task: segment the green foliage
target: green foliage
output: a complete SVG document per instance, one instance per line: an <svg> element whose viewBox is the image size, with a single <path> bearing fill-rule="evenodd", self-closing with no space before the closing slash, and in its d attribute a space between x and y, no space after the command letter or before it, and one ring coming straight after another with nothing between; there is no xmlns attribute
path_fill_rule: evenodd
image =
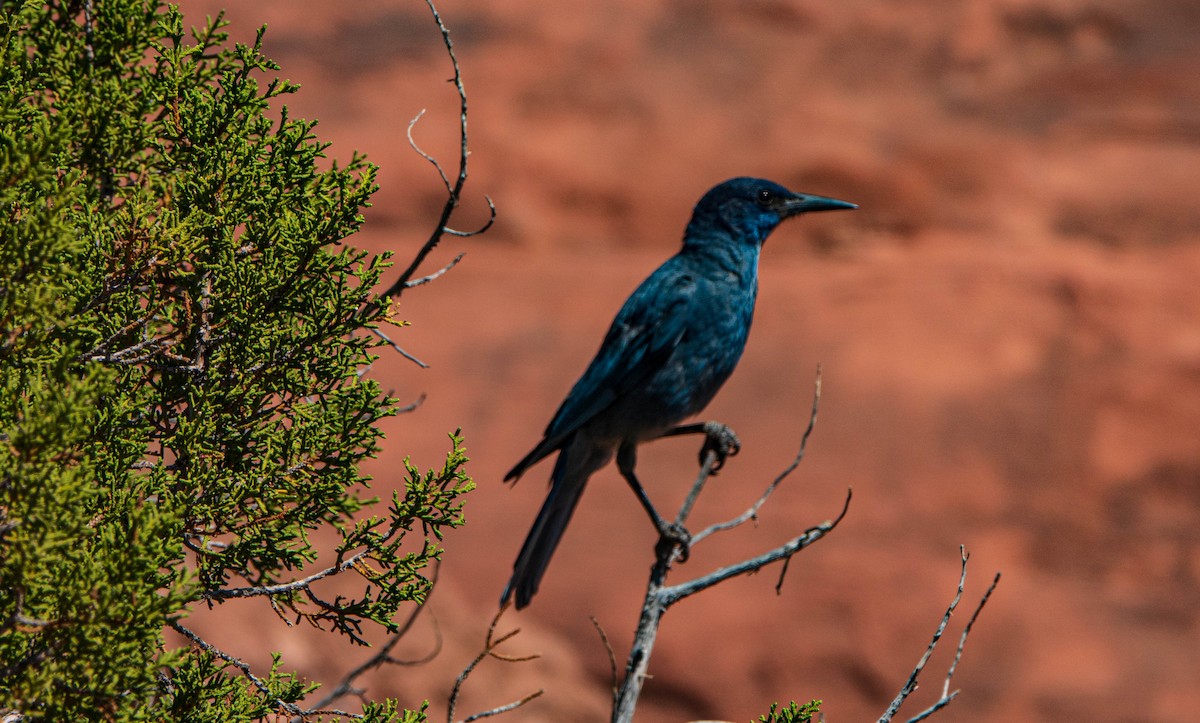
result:
<svg viewBox="0 0 1200 723"><path fill-rule="evenodd" d="M457 433L443 468L422 473L409 463L407 485L383 515L368 517L361 463L379 451L379 422L396 408L363 373L379 343L368 329L391 322L388 306L369 303L388 261L345 246L375 188L375 168L356 154L344 167L328 160L311 124L271 110L273 101L296 87L270 77L279 68L261 54L261 30L254 44L229 47L220 18L186 34L180 12L149 0L96 0L86 6L73 2L0 4L0 208L5 215L0 248L0 708L43 720L246 720L296 710L309 689L277 668L252 680L226 658L200 646L169 649L163 630L180 624L193 606L268 596L277 610L361 642L365 624L390 627L400 605L422 601L430 586L423 572L438 555L444 529L462 524L462 495L472 487ZM314 571L362 577L359 597L323 599L319 582L298 583ZM320 563L310 533L331 527L342 535L334 558ZM383 703L364 710L367 720L422 720L425 714Z"/></svg>
<svg viewBox="0 0 1200 723"><path fill-rule="evenodd" d="M268 676L262 681L270 695L262 695L259 690L227 675L224 662L207 653L201 652L187 657L171 670L170 693L154 713L171 720L201 723L219 723L230 720L253 720L260 719L274 712L279 702L290 704L300 700L308 690L293 676L279 673L279 656L273 656L273 665ZM143 714L151 711L137 711Z"/></svg>
<svg viewBox="0 0 1200 723"><path fill-rule="evenodd" d="M768 714L759 717L759 723L810 723L814 717L819 715L820 711L821 700L814 700L801 706L794 701L790 701L786 709L778 710L778 703L773 703Z"/></svg>

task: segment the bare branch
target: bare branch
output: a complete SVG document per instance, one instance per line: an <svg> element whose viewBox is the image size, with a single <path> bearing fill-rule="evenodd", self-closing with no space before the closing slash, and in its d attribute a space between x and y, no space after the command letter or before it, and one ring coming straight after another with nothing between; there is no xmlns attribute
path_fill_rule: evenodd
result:
<svg viewBox="0 0 1200 723"><path fill-rule="evenodd" d="M915 723L926 719L948 705L959 694L958 690L951 691L950 687L952 679L962 655L967 639L974 624L999 582L1001 575L998 571L991 584L981 599L963 631L952 662L948 669L943 685L941 696L934 704L913 718L909 719L908 723Z"/></svg>
<svg viewBox="0 0 1200 723"><path fill-rule="evenodd" d="M676 525L684 526L708 479L712 476L719 457L715 451L711 450L706 455L696 478L676 517ZM693 537L692 544L696 541Z"/></svg>
<svg viewBox="0 0 1200 723"><path fill-rule="evenodd" d="M775 591L777 596L782 594L783 584L786 577L787 573L790 568L790 563L793 557L789 556L784 558L775 587Z"/></svg>
<svg viewBox="0 0 1200 723"><path fill-rule="evenodd" d="M911 693L919 687L918 679L941 639L952 615L960 602L964 592L969 556L964 547L960 546L961 571L955 595L947 608L926 650L915 666L906 682L880 719L878 723L889 723ZM946 706L958 695L959 691L950 691L950 683L965 646L967 638L975 621L998 584L1000 577L998 572L966 626L962 635L954 658L945 677L941 697L931 706L910 720L909 723L924 720Z"/></svg>
<svg viewBox="0 0 1200 723"><path fill-rule="evenodd" d="M630 723L644 682L648 678L649 661L663 616L668 608L678 601L707 589L738 575L757 571L774 562L783 561L776 592L780 592L792 556L825 536L839 525L848 512L853 492L849 489L842 508L836 518L807 529L804 533L769 551L680 584L668 586L665 581L673 563L700 540L754 519L778 486L799 466L805 455L808 441L815 427L820 404L822 382L821 370L818 366L809 422L801 438L798 452L790 464L769 485L757 501L745 512L731 520L710 526L690 538L676 538L663 533L655 549L655 561L650 574L641 614L627 661L623 679L615 695L612 720L616 723ZM676 519L676 526L682 527L709 477L715 474L730 451L729 445L714 445L715 428L704 425L687 425L675 428L669 434L705 433L706 441L701 453L701 470ZM967 555L961 547L962 568L956 594L935 633L933 639L903 688L879 722L889 723L906 698L917 688L917 680L945 631L951 616L961 600L965 586ZM909 722L921 721L948 705L958 694L950 686L971 629L999 581L998 572L964 630L954 657L944 680L941 699Z"/></svg>
<svg viewBox="0 0 1200 723"><path fill-rule="evenodd" d="M794 554L816 542L837 527L847 513L852 497L852 489L848 491L843 507L837 517L810 528L802 534L775 548L757 556L720 569L696 579L676 585L662 588L659 593L665 606L669 606L682 599L706 589L738 575L754 572L776 561L789 559Z"/></svg>
<svg viewBox="0 0 1200 723"><path fill-rule="evenodd" d="M420 148L412 137L411 130L424 112L416 116L409 124L408 133L410 144L418 154L434 165L447 191L448 196L435 229L397 280L379 298L397 297L402 293L427 257L439 243L445 234L458 235L474 235L466 232L455 232L448 227L449 221L460 201L467 177L469 152L468 137L468 104L461 71L449 32L432 0L425 0L442 35L444 44L453 69L453 81L460 100L459 126L460 132L459 166L457 175L453 183L438 161ZM494 218L494 207L489 197L488 204ZM473 233L480 233L491 225L490 219L483 229Z"/></svg>
<svg viewBox="0 0 1200 723"><path fill-rule="evenodd" d="M206 368L209 347L211 339L212 325L211 299L212 289L212 270L206 270L203 274L200 285L200 297L197 303L199 310L194 349L194 364L201 368Z"/></svg>
<svg viewBox="0 0 1200 723"><path fill-rule="evenodd" d="M235 657L220 650L201 638L194 632L175 621L169 621L168 626L187 638L199 648L235 667L265 696L270 697L271 693L268 685L261 679L253 674L248 664ZM294 716L302 716L306 713L294 704L277 699L271 702L278 708ZM355 718L362 718L348 713L338 712L334 714Z"/></svg>
<svg viewBox="0 0 1200 723"><path fill-rule="evenodd" d="M474 714L466 718L463 723L470 723L476 720L497 715L514 710L543 695L544 691L540 689L514 702L485 711Z"/></svg>
<svg viewBox="0 0 1200 723"><path fill-rule="evenodd" d="M619 684L616 659L614 650L606 633L595 616L590 616L591 621L606 651L610 665L610 675L612 694L612 700L614 707L618 699Z"/></svg>
<svg viewBox="0 0 1200 723"><path fill-rule="evenodd" d="M371 329L372 332L405 358L413 362L422 368L429 368L429 365L406 351L389 337L376 327Z"/></svg>
<svg viewBox="0 0 1200 723"><path fill-rule="evenodd" d="M945 612L934 634L930 643L912 671L909 677L882 717L879 719L879 723L886 723L891 720L908 696L917 689L919 676L936 648L954 611L961 600L964 590L969 555L960 546L961 568L960 575L955 595Z"/></svg>
<svg viewBox="0 0 1200 723"><path fill-rule="evenodd" d="M454 194L454 189L443 168L438 160L426 152L418 145L413 136L413 129L426 112L426 109L422 109L409 123L406 130L406 134L410 147L427 161L435 168L439 175L447 192L452 195Z"/></svg>
<svg viewBox="0 0 1200 723"><path fill-rule="evenodd" d="M451 262L439 270L426 276L410 281L406 282L405 288L411 288L428 283L438 278L446 273L459 263L465 255L465 251L455 256Z"/></svg>
<svg viewBox="0 0 1200 723"><path fill-rule="evenodd" d="M95 60L94 41L94 22L93 5L92 0L85 0L84 4L85 34L85 53L89 66L93 65Z"/></svg>
<svg viewBox="0 0 1200 723"><path fill-rule="evenodd" d="M448 699L447 719L448 723L454 723L454 715L461 689L466 680L478 664L489 657L506 662L521 662L536 659L539 655L516 657L497 653L496 648L519 633L521 629L516 629L495 638L495 631L500 619L510 606L506 604L499 609L490 624L486 635L484 648L463 670L457 678ZM525 696L517 701L470 716L463 723L509 711L520 707L543 694L544 690L541 689Z"/></svg>
<svg viewBox="0 0 1200 723"><path fill-rule="evenodd" d="M446 233L456 237L467 238L485 233L494 223L496 216L496 209L493 201L490 196L485 194L484 197L489 209L489 219L479 228L472 231L459 231L448 227L444 229Z"/></svg>
<svg viewBox="0 0 1200 723"><path fill-rule="evenodd" d="M426 395L423 391L414 401L403 407L401 407L396 410L397 414L411 413L421 406L426 401Z"/></svg>
<svg viewBox="0 0 1200 723"><path fill-rule="evenodd" d="M701 469L681 507L675 521L678 526L684 526L708 479L717 473L725 462L725 457L735 455L740 451L740 442L732 430L726 425L713 421L709 421L697 426L707 436L702 450ZM674 429L669 434L687 433L689 430L696 429L696 425L688 425Z"/></svg>
<svg viewBox="0 0 1200 723"><path fill-rule="evenodd" d="M730 520L712 525L695 534L692 538L692 546L715 533L734 528L757 517L759 511L776 489L802 462L806 453L807 444L816 424L820 404L822 388L822 368L818 364L814 382L813 400L808 424L802 436L798 452L788 466L776 476L756 502L742 514Z"/></svg>
<svg viewBox="0 0 1200 723"><path fill-rule="evenodd" d="M702 591L735 576L755 571L773 562L790 560L791 556L822 538L838 526L848 511L853 491L848 491L844 505L837 517L813 527L782 545L757 556L678 585L666 586L666 577L675 561L684 554L686 542L662 536L655 549L655 561L650 574L641 614L627 661L623 679L615 697L612 720L616 723L630 723L643 685L648 676L649 660L655 644L662 617L670 606L684 598ZM708 478L720 468L723 458L737 449L736 437L722 424L719 430L707 423L698 428L693 424L671 430L673 434L705 433L701 471L677 517L677 525L682 526ZM812 412L798 452L791 464L773 480L759 500L745 513L732 521L712 526L691 538L691 544L718 531L731 528L753 518L774 490L802 461L808 440L815 425L821 390L821 371L818 366ZM734 442L731 450L728 442L730 436Z"/></svg>
<svg viewBox="0 0 1200 723"><path fill-rule="evenodd" d="M971 630L986 604L1000 581L1001 574L999 570L995 575L992 582L981 599L965 627L956 650L956 654L948 670L943 687L943 696L948 691L950 683L961 657Z"/></svg>
<svg viewBox="0 0 1200 723"><path fill-rule="evenodd" d="M127 347L114 351L109 351L108 347L117 337L130 331L139 326L144 330L151 320L153 314L150 314L119 329L95 348L76 357L77 361L89 361L134 364L140 363L151 358L171 345L183 332L183 328L177 328L159 337L152 337Z"/></svg>
<svg viewBox="0 0 1200 723"><path fill-rule="evenodd" d="M49 627L55 625L54 621L36 619L26 616L23 612L24 608L25 592L23 588L19 586L13 589L14 602L13 606L14 610L5 621L0 622L0 632L6 632L14 627L31 630ZM0 514L0 534L15 528L17 524L4 522L4 517Z"/></svg>

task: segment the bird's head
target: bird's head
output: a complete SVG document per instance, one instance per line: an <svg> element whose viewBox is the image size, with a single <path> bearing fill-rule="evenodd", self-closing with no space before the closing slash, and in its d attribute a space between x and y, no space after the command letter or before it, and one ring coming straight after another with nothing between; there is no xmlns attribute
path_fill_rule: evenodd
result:
<svg viewBox="0 0 1200 723"><path fill-rule="evenodd" d="M808 212L857 208L856 204L821 196L793 192L769 180L745 177L729 179L709 190L696 205L684 239L701 240L715 232L724 232L736 238L760 245L783 220Z"/></svg>

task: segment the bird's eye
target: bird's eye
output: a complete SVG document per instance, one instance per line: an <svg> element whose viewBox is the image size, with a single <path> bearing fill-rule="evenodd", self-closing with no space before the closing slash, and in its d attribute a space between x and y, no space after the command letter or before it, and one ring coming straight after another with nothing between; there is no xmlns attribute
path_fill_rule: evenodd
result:
<svg viewBox="0 0 1200 723"><path fill-rule="evenodd" d="M760 206L765 207L770 207L775 200L775 194L769 189L761 189L757 195L757 201Z"/></svg>

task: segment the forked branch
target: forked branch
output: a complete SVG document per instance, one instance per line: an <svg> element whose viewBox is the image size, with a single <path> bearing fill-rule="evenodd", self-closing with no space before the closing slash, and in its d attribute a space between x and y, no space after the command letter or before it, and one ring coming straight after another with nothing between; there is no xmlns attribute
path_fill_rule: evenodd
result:
<svg viewBox="0 0 1200 723"><path fill-rule="evenodd" d="M446 188L447 196L436 226L429 237L397 280L379 296L383 299L399 297L405 289L425 283L456 264L457 259L439 273L413 281L413 278L428 256L440 242L444 235L470 236L482 233L491 226L495 218L495 207L490 197L484 196L490 211L489 220L478 230L467 232L458 231L449 227L450 220L460 201L468 175L469 146L468 141L468 102L460 68L449 32L432 0L425 0L442 34L443 41L453 68L453 81L459 97L460 105L459 124L460 134L458 172L452 182L439 161L419 147L412 135L413 128L423 115L423 110L409 123L407 135L411 147L434 167Z"/></svg>
<svg viewBox="0 0 1200 723"><path fill-rule="evenodd" d="M678 585L668 586L665 581L673 563L684 555L684 544L663 539L656 547L656 557L648 583L641 614L622 680L615 698L612 719L614 723L627 723L631 721L648 670L649 662L663 615L669 607L678 601L712 587L733 577L758 570L774 562L790 560L791 556L821 539L836 527L846 514L852 496L848 493L842 509L835 518L809 528L804 533L769 551ZM799 450L793 460L769 485L757 501L745 512L732 520L708 528L691 538L691 546L715 533L733 528L755 518L767 499L798 466L804 455L808 440L815 425L820 400L821 376L818 368L815 384L814 398L808 425L801 439ZM676 517L676 525L683 526L707 480L720 465L723 457L711 440L712 434L728 434L732 439L737 440L723 425L712 425L706 445L700 473Z"/></svg>
<svg viewBox="0 0 1200 723"><path fill-rule="evenodd" d="M908 679L879 720L879 723L887 723L891 721L910 694L918 688L918 679L940 641L952 615L961 601L965 587L969 554L960 545L961 570L955 596L947 608L926 650L912 671ZM961 659L968 637L974 624L999 583L1001 575L998 571L963 630L955 654L944 679L940 697L935 703L907 722L912 723L926 719L948 705L959 694L958 690L951 691L950 687L953 676Z"/></svg>
<svg viewBox="0 0 1200 723"><path fill-rule="evenodd" d="M493 618L486 634L484 647L474 659L460 673L449 696L447 714L447 723L456 723L454 716L463 685L477 666L489 657L507 663L518 663L537 659L540 655L514 656L498 652L499 646L519 634L520 629L514 629L501 635L496 636L496 627L509 606L504 604ZM539 689L517 700L467 717L460 723L467 723L514 710L541 696L545 690Z"/></svg>
<svg viewBox="0 0 1200 723"><path fill-rule="evenodd" d="M771 550L680 584L666 585L666 578L673 564L683 556L683 543L664 540L656 547L656 557L647 588L642 611L628 659L624 677L615 695L612 719L613 723L627 723L631 720L644 681L648 676L649 661L664 612L676 602L710 588L735 576L756 571L774 562L784 562L777 592L792 556L825 536L835 528L847 514L853 492L848 491L843 507L836 517L808 529L802 534ZM716 533L729 530L756 518L770 496L803 460L808 440L815 426L821 394L821 371L818 367L810 416L795 458L767 487L757 501L741 514L725 522L712 525L689 539L691 547ZM916 688L919 677L946 629L951 616L961 600L965 584L968 555L960 548L962 567L956 595L947 610L929 646L880 723L889 723L905 700ZM956 653L945 677L940 699L908 722L924 720L949 704L959 692L949 688L972 627L1001 578L998 572L963 631ZM706 482L720 465L717 452L709 448L703 459L701 471L675 520L681 528Z"/></svg>

